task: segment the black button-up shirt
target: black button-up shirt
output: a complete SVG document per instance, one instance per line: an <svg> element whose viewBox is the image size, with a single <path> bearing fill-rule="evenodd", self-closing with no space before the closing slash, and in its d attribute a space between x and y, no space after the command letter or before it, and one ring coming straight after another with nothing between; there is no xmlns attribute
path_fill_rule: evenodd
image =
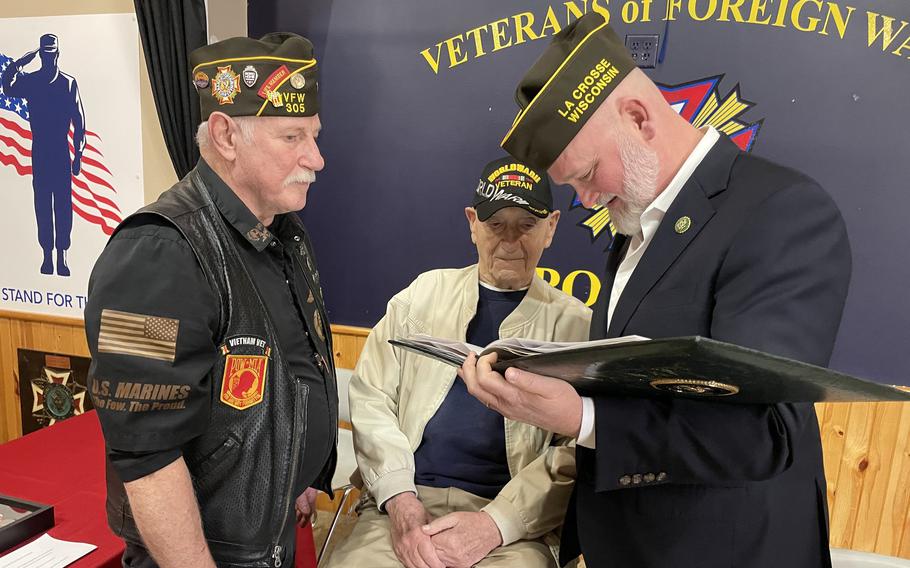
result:
<svg viewBox="0 0 910 568"><path fill-rule="evenodd" d="M221 386L208 384L208 375L218 356L217 328L219 305L190 247L173 225L151 216L139 216L120 229L99 258L91 278L85 316L87 336L95 356L92 375L98 389L106 377L121 382L130 378L140 383L189 385L191 394L182 407L140 412L98 409L104 430L129 429L137 434L131 448L122 442L107 449L112 462L125 482L153 473L181 456L180 446L202 433L207 424L213 389ZM316 478L330 456L336 425L330 423L327 386L320 369L323 364L305 323L304 306L313 301L303 266L292 257L302 237L298 228L283 215L278 215L267 229L204 161L200 159L198 169L226 223L236 231L234 241L265 304L291 371L310 386L307 404L307 433L297 478L299 487L304 488ZM97 351L101 312L106 309L179 320L174 361L168 365L150 357L114 355Z"/></svg>

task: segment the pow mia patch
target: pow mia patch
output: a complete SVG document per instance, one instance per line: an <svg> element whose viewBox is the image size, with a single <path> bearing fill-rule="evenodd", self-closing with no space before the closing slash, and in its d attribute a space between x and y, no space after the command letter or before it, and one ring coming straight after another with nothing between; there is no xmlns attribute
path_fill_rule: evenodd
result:
<svg viewBox="0 0 910 568"><path fill-rule="evenodd" d="M224 368L220 390L220 402L238 410L245 410L260 403L264 398L265 390L268 374L268 366L271 350L263 339L250 336L235 336L227 339L221 347L221 352L225 357Z"/></svg>

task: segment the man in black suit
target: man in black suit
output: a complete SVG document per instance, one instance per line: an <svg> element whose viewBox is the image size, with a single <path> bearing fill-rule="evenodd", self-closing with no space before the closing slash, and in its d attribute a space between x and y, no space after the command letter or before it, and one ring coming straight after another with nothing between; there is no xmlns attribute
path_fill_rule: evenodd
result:
<svg viewBox="0 0 910 568"><path fill-rule="evenodd" d="M851 268L851 254L843 220L833 201L814 181L800 173L743 152L712 128L695 129L668 105L655 85L635 66L615 34L598 14L589 14L561 32L519 84L517 98L522 110L502 145L516 157L548 170L555 182L572 184L585 206L607 205L620 235L608 253L605 283L592 320L592 339L635 334L653 338L700 335L823 366L829 362L847 292ZM583 552L588 567L649 568L829 568L826 492L818 424L811 404L739 405L682 399L582 398L565 382L509 368L504 377L490 369L491 358L470 358L460 372L471 393L506 416L577 438L578 479L564 529L561 556L564 562Z"/></svg>

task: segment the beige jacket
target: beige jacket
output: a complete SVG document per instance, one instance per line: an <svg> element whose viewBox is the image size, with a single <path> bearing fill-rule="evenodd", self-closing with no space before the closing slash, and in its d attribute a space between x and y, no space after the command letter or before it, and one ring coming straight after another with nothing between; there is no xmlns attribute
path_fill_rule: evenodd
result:
<svg viewBox="0 0 910 568"><path fill-rule="evenodd" d="M408 490L416 493L414 452L421 442L425 426L441 405L456 377L455 370L446 364L389 346L388 339L419 333L464 340L469 323L474 318L478 301L478 269L474 265L466 268L434 270L420 275L412 284L389 300L386 313L369 335L351 381L349 390L356 456L361 476L372 498L380 505L395 495ZM561 525L575 478L574 446L561 439L551 445L553 434L532 426L506 419L505 424L506 451L512 479L484 510L492 517L500 530L504 544L547 534ZM579 341L588 339L591 311L576 299L552 287L535 276L526 296L500 327L500 338L519 337L553 341Z"/></svg>

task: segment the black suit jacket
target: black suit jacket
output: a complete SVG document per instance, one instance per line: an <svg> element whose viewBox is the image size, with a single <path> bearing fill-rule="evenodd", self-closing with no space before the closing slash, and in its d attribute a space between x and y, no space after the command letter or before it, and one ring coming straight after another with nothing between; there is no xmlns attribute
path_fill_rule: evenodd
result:
<svg viewBox="0 0 910 568"><path fill-rule="evenodd" d="M814 568L830 566L825 481L817 419L812 404L736 405L687 400L596 397L596 450L577 448L578 479L563 534L562 562L583 552L589 568ZM622 293L608 330L606 314L613 278L626 248L619 241L609 253L606 280L592 320L592 338L636 334L652 338L695 335L710 337L823 366L829 362L847 292L851 268L851 256L845 227L837 207L816 182L799 173L740 151L727 137L721 137L677 196ZM691 218L691 227L679 234L673 226L683 215Z"/></svg>

